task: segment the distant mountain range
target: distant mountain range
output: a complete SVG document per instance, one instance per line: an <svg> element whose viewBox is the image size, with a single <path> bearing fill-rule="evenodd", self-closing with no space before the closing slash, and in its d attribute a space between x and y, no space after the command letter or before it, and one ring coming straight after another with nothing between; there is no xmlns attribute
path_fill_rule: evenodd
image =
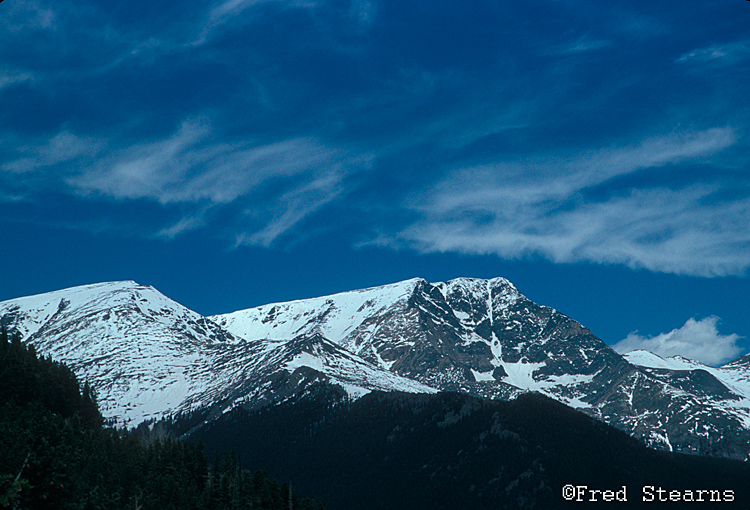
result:
<svg viewBox="0 0 750 510"><path fill-rule="evenodd" d="M750 459L750 355L716 368L678 357L664 359L641 350L621 357L576 321L546 306L533 303L502 277L488 280L461 278L444 283L430 283L420 279L322 297L269 305L206 318L148 287L132 282L113 282L72 288L0 303L0 323L18 332L40 352L68 364L80 378L89 380L97 391L103 414L117 423L134 426L145 420L188 414L201 415L203 425L235 409L256 410L298 398L324 384L352 401L374 391L415 393L458 392L482 399L511 400L526 392L538 392L622 430L653 447L677 452L698 453L744 460Z"/></svg>

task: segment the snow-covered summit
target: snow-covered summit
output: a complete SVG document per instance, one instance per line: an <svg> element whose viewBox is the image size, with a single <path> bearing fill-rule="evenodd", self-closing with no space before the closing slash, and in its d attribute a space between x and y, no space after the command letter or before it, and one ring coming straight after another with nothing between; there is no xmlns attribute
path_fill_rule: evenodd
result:
<svg viewBox="0 0 750 510"><path fill-rule="evenodd" d="M631 363L642 367L673 370L685 370L706 369L711 367L701 363L678 355L665 358L646 350L639 349L625 354L622 356Z"/></svg>
<svg viewBox="0 0 750 510"><path fill-rule="evenodd" d="M287 338L317 330L327 338L346 343L345 339L373 317L382 315L388 311L406 307L417 292L426 288L441 293L443 299L453 297L455 302L463 301L455 311L462 319L467 316L471 302L480 303L484 308L481 313L505 307L516 300L523 297L509 281L503 278L495 278L488 280L472 278L458 278L445 283L429 283L420 277L391 284L339 293L333 295L269 304L211 317L214 321L235 334L246 339L278 339Z"/></svg>
<svg viewBox="0 0 750 510"><path fill-rule="evenodd" d="M582 407L584 391L578 386L588 384L601 369L594 366L612 365L616 369L616 356L608 363L604 360L613 356L602 342L577 323L550 308L537 305L525 298L511 282L504 278L459 278L445 282L432 283L418 278L388 285L315 298L272 304L211 317L215 322L234 334L249 341L260 339L277 340L317 332L332 342L381 368L441 389L468 391L489 397L507 396L522 391L542 391ZM568 345L560 340L574 334L581 336L575 345ZM564 366L553 358L564 355L571 357ZM552 357L541 353L551 349Z"/></svg>
<svg viewBox="0 0 750 510"><path fill-rule="evenodd" d="M236 338L199 314L166 297L155 289L132 281L123 281L87 285L1 302L0 313L3 325L22 334L25 341L34 345L38 351L70 366L81 380L90 380L99 395L100 406L104 415L124 422L137 423L148 418L154 418L176 411L188 394L205 384L209 378L203 353L207 345L237 343Z"/></svg>
<svg viewBox="0 0 750 510"><path fill-rule="evenodd" d="M344 338L368 317L381 313L387 308L406 301L413 293L416 287L426 282L421 277L408 280L387 285L340 293L332 295L271 304L210 317L213 321L237 335L246 339L265 339L276 340L293 338L300 335L317 331L327 338Z"/></svg>
<svg viewBox="0 0 750 510"><path fill-rule="evenodd" d="M0 303L0 309L4 310L5 315L11 314L16 319L26 319L10 324L17 327L26 339L35 334L59 312L76 310L82 308L97 309L114 307L135 297L140 289L156 292L154 288L142 286L133 281L118 281L84 285L15 299Z"/></svg>

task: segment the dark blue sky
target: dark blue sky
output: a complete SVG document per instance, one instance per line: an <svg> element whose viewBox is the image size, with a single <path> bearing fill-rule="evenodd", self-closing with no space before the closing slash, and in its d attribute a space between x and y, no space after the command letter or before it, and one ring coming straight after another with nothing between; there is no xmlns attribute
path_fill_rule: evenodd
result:
<svg viewBox="0 0 750 510"><path fill-rule="evenodd" d="M108 1L7 0L0 5L0 231L2 235L0 300L104 280L132 279L155 287L194 310L210 315L274 301L308 297L420 276L435 282L461 276L506 276L534 301L554 307L582 322L610 345L623 340L666 354L682 353L717 364L750 348L750 165L750 5L741 0L602 3L570 0L536 2L325 0L226 0L126 4Z"/></svg>

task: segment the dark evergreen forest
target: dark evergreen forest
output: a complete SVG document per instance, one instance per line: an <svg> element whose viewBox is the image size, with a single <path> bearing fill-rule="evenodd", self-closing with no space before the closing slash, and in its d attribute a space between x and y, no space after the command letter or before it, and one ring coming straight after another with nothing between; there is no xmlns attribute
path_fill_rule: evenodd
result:
<svg viewBox="0 0 750 510"><path fill-rule="evenodd" d="M24 347L18 334L10 335L3 329L0 333L0 508L17 510L125 510L236 510L247 509L282 510L322 510L325 505L308 498L300 498L288 484L280 485L262 470L253 472L242 469L234 453L221 454L210 466L202 445L177 440L167 437L145 442L134 433L105 427L93 391L88 384L81 385L71 370L63 364L38 356L33 347Z"/></svg>
<svg viewBox="0 0 750 510"><path fill-rule="evenodd" d="M292 479L299 491L313 493L324 499L331 510L495 510L589 508L658 508L675 509L705 507L750 509L750 462L652 450L621 431L540 394L525 394L512 401L489 401L458 393L418 394L373 392L353 401L338 397L332 386L309 387L304 398L248 412L239 408L193 431L192 438L202 440L208 452L234 448L245 462L263 466L283 479ZM565 501L562 488L568 484L613 493L625 486L627 501L603 501L603 493L585 493L581 501ZM195 425L188 422L174 422L179 431ZM707 490L718 491L711 503ZM724 491L732 491L725 501ZM642 488L654 486L649 493Z"/></svg>

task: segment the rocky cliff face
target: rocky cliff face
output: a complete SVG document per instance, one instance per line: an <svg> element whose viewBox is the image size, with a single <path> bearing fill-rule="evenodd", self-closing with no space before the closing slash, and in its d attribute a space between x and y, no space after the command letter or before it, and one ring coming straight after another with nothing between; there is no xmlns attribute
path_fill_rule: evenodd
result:
<svg viewBox="0 0 750 510"><path fill-rule="evenodd" d="M505 279L482 280L463 278L444 283L433 284L417 279L388 286L362 290L321 298L269 305L213 317L215 322L240 337L281 340L287 335L316 331L338 345L376 366L444 391L462 391L489 398L509 398L521 391L540 391L575 407L592 407L598 389L636 369L577 322L550 308L532 303Z"/></svg>
<svg viewBox="0 0 750 510"><path fill-rule="evenodd" d="M292 332L318 331L331 341L376 366L443 391L460 391L485 398L509 399L524 391L538 391L631 433L651 446L675 451L696 452L746 459L749 452L750 385L730 384L727 378L717 379L702 366L670 367L658 371L621 357L576 321L550 308L533 303L502 277L489 280L461 278L444 283L431 284L420 279L320 298L268 305L211 318L237 336L281 339ZM749 362L741 358L724 369L737 380L747 376Z"/></svg>

